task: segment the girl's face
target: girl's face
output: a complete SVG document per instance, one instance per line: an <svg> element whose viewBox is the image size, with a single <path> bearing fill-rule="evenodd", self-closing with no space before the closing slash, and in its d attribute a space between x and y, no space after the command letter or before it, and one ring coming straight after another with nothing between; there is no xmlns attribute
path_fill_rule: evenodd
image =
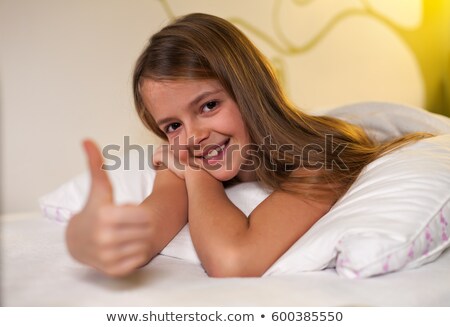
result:
<svg viewBox="0 0 450 327"><path fill-rule="evenodd" d="M245 181L254 179L254 173L241 170L241 164L245 162L242 149L250 143L250 138L237 105L217 80L154 81L147 79L142 82L141 89L141 95L145 105L161 130L165 133L172 148L175 152L175 157L179 157L181 163L190 160L209 172L212 176L221 181L225 181L237 176L240 180ZM186 149L190 151L181 150Z"/></svg>

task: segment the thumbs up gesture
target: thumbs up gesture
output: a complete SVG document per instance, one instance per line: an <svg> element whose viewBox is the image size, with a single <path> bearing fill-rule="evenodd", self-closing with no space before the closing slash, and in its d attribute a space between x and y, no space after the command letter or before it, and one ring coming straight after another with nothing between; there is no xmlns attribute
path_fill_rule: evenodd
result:
<svg viewBox="0 0 450 327"><path fill-rule="evenodd" d="M116 206L113 201L113 190L106 171L102 170L103 158L99 149L91 140L83 141L83 146L87 157L91 179L91 187L87 202L84 208L70 220L66 232L66 241L68 249L72 256L79 261L93 267L110 276L126 276L149 261L154 254L150 243L151 223L148 210L145 206L131 205Z"/></svg>

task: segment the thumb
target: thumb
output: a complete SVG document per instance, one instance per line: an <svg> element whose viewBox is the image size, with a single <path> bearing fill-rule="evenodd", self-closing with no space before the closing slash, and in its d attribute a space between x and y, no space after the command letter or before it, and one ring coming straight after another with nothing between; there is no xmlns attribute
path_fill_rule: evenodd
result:
<svg viewBox="0 0 450 327"><path fill-rule="evenodd" d="M93 202L99 204L109 204L113 202L113 191L112 186L106 171L102 169L103 161L103 157L97 145L91 140L83 140L83 147L88 160L89 169L91 178L91 187L88 202L91 203Z"/></svg>

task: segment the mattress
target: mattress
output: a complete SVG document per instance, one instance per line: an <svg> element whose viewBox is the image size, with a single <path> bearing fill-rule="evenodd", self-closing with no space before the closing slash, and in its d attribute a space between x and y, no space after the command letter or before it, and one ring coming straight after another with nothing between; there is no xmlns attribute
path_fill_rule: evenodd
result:
<svg viewBox="0 0 450 327"><path fill-rule="evenodd" d="M159 255L133 275L125 278L109 278L74 261L67 252L64 241L65 225L46 219L39 212L11 214L2 216L2 281L1 290L3 306L200 306L411 306L450 306L450 250L445 251L436 261L418 268L365 279L345 279L337 275L334 269L280 276L269 276L261 278L209 278L200 265L167 256Z"/></svg>

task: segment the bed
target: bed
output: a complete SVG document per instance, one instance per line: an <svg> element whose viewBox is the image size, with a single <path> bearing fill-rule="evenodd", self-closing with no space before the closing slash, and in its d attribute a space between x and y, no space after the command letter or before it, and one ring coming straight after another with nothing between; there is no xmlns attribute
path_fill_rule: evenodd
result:
<svg viewBox="0 0 450 327"><path fill-rule="evenodd" d="M360 280L345 279L337 275L334 269L283 276L270 276L262 278L235 278L219 279L207 277L200 266L192 263L166 256L158 256L147 266L141 269L134 275L124 279L108 278L74 261L67 255L64 244L64 225L56 223L45 218L39 213L28 213L3 216L3 272L2 301L4 306L450 306L450 250L446 251L434 262L416 269Z"/></svg>
<svg viewBox="0 0 450 327"><path fill-rule="evenodd" d="M430 255L416 259L415 263L392 268L382 273L369 271L367 276L375 276L370 278L360 278L340 264L338 257L317 269L289 270L275 269L261 278L209 278L196 260L186 260L170 251L170 247L133 275L122 279L109 278L76 262L68 255L64 242L64 212L59 208L52 214L47 211L2 215L2 304L6 306L218 306L450 306L450 251L448 247L448 219L450 182L448 174L432 182L441 183L441 189L430 197L431 191L423 196L427 202L439 197L446 199L447 207L440 206L435 221L437 233L430 236L433 220L423 225L424 246ZM364 126L373 137L381 139L388 134L393 136L416 130L427 130L434 133L450 134L450 124L447 118L398 105L374 103L366 103L334 109L333 115L356 122ZM427 171L436 171L432 167L442 167L448 171L450 161L448 155L429 159ZM431 255L427 241L443 237L439 248ZM450 148L447 137L443 143L447 152ZM299 259L289 252L288 261ZM416 233L416 247L419 242L420 233ZM358 185L351 195L361 191ZM399 241L390 233L389 240ZM352 239L353 245L363 244ZM419 156L420 147L413 152ZM313 228L312 236L319 235ZM441 166L432 165L441 160ZM408 165L412 166L416 161L412 160ZM388 259L396 254L389 253Z"/></svg>

